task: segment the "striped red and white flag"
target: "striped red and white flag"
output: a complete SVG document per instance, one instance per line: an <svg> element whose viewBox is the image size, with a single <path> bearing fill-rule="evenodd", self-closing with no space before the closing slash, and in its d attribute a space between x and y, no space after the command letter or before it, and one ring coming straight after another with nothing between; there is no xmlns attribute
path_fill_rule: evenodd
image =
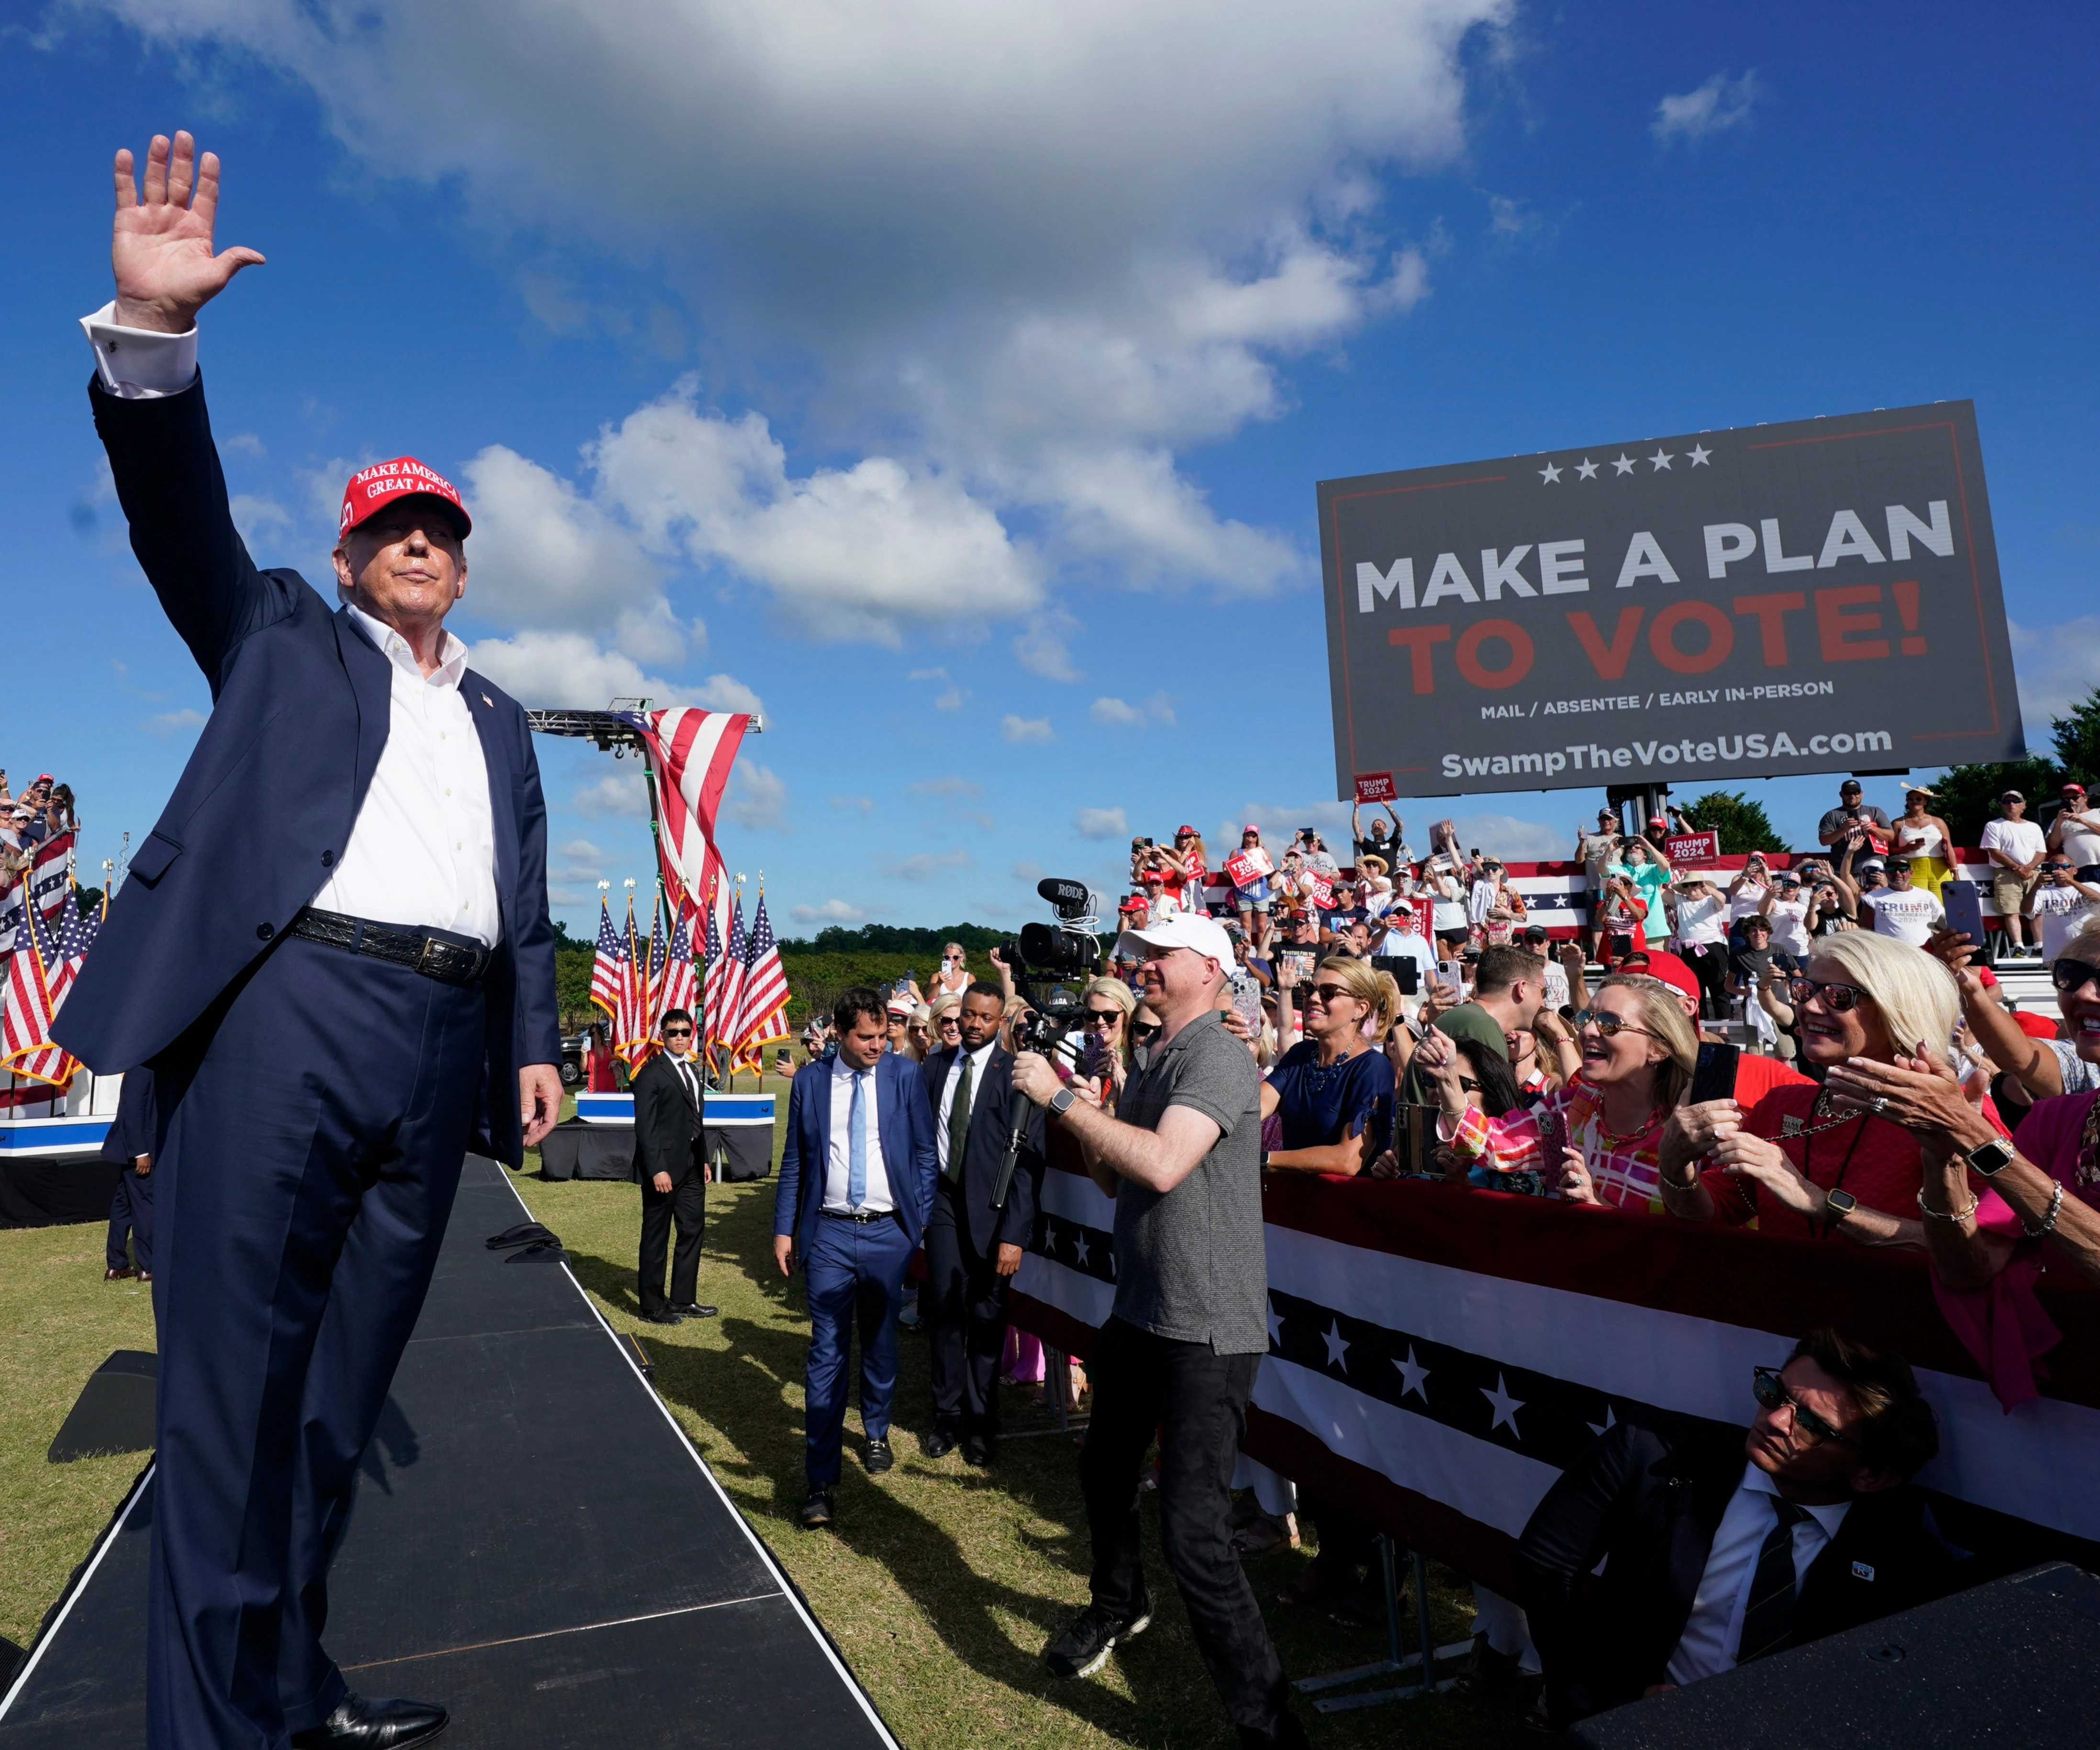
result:
<svg viewBox="0 0 2100 1750"><path fill-rule="evenodd" d="M6 987L0 997L0 1058L14 1073L60 1086L68 1084L79 1067L77 1062L51 1040L51 1025L71 979L71 972L39 909L28 908L14 950L7 956Z"/></svg>
<svg viewBox="0 0 2100 1750"><path fill-rule="evenodd" d="M630 893L623 945L622 980L614 1013L613 1050L628 1062L630 1070L637 1069L654 1049L652 1019L649 1012L652 994L646 942L638 938Z"/></svg>
<svg viewBox="0 0 2100 1750"><path fill-rule="evenodd" d="M26 901L33 901L48 919L54 919L60 904L70 897L73 890L73 854L77 835L70 830L41 843L32 853L31 862L22 879L0 897L0 954L13 952Z"/></svg>
<svg viewBox="0 0 2100 1750"><path fill-rule="evenodd" d="M727 935L721 958L709 964L708 1011L712 1043L721 1043L734 1053L743 1040L740 1030L746 977L748 970L748 946L739 889L732 899Z"/></svg>
<svg viewBox="0 0 2100 1750"><path fill-rule="evenodd" d="M690 926L697 914L693 906L682 899L676 905L677 923L670 939L662 984L660 1014L676 1008L691 1012L697 994Z"/></svg>
<svg viewBox="0 0 2100 1750"><path fill-rule="evenodd" d="M613 928L606 900L601 897L601 928L597 937L590 999L610 1017L617 1017L620 993L625 984L626 974L622 964L626 950L622 937Z"/></svg>
<svg viewBox="0 0 2100 1750"><path fill-rule="evenodd" d="M784 1019L790 994L761 888L751 935L744 956L745 971L740 1013L735 1029L739 1051L755 1056L762 1044L788 1035Z"/></svg>

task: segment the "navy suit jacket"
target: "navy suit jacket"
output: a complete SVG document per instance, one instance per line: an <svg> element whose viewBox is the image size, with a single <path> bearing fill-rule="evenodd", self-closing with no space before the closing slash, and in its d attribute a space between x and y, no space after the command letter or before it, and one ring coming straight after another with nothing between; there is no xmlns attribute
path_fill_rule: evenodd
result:
<svg viewBox="0 0 2100 1750"><path fill-rule="evenodd" d="M1028 1247L1033 1240L1043 1166L1042 1109L1027 1103L1027 1121L1006 1202L999 1211L991 1209L990 1197L1004 1159L1010 1131L1012 1053L995 1043L987 1060L983 1082L976 1091L970 1113L960 1184L942 1187L978 1254L988 1254L998 1243ZM931 1055L922 1069L929 1103L929 1122L938 1141L941 1096L960 1045Z"/></svg>
<svg viewBox="0 0 2100 1750"><path fill-rule="evenodd" d="M906 1234L917 1245L931 1212L938 1172L936 1146L920 1065L899 1053L885 1052L872 1071L877 1102L876 1117L884 1167ZM812 1249L824 1195L831 1138L831 1080L835 1064L829 1059L807 1065L794 1076L776 1194L774 1234L794 1236L798 1259L805 1260Z"/></svg>
<svg viewBox="0 0 2100 1750"><path fill-rule="evenodd" d="M142 844L53 1029L59 1042L99 1073L125 1071L163 1052L236 982L319 890L345 849L389 731L390 663L343 611L334 611L293 571L258 571L233 524L200 380L179 395L152 399L119 399L90 383L90 399L139 564L210 685L214 707L165 809ZM560 1062L553 934L546 904L545 809L529 729L521 707L470 669L461 687L480 738L488 776L502 937L485 980L488 1043L472 1145L514 1165L523 1158L516 1076L521 1065Z"/></svg>

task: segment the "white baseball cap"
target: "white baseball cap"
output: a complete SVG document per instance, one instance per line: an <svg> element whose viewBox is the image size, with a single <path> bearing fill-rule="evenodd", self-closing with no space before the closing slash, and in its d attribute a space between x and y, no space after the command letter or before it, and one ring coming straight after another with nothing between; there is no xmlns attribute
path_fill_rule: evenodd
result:
<svg viewBox="0 0 2100 1750"><path fill-rule="evenodd" d="M1126 930L1118 937L1114 952L1118 958L1143 959L1145 948L1189 948L1200 955L1216 960L1222 968L1231 968L1237 962L1230 939L1220 923L1206 915L1193 913L1178 913L1145 928Z"/></svg>

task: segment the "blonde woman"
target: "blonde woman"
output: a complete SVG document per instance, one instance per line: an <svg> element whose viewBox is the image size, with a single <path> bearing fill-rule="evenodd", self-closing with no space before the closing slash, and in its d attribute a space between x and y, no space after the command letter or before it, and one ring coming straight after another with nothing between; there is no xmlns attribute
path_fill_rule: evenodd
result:
<svg viewBox="0 0 2100 1750"><path fill-rule="evenodd" d="M973 979L967 967L965 950L961 944L951 941L943 947L940 967L932 979L930 995L934 998L952 995L959 999Z"/></svg>
<svg viewBox="0 0 2100 1750"><path fill-rule="evenodd" d="M1790 991L1805 1066L1821 1066L1828 1076L1824 1087L1798 1083L1772 1087L1749 1111L1727 1100L1687 1108L1673 1119L1665 1139L1663 1197L1671 1212L1687 1220L1757 1221L1761 1233L1924 1249L1926 1238L1919 1197L1926 1182L1918 1136L1904 1126L1901 1105L1855 1072L1860 1063L1941 1074L1947 1069L1946 1048L1961 1016L1955 977L1939 960L1892 937L1857 930L1822 938ZM1996 1236L1970 1232L1952 1236L1934 1251L1943 1279L1962 1288L1986 1281L2002 1263ZM1996 1134L2004 1134L1988 1104L1982 1114Z"/></svg>
<svg viewBox="0 0 2100 1750"><path fill-rule="evenodd" d="M1391 1063L1366 1038L1365 1025L1389 1029L1392 1017L1392 997L1367 961L1339 954L1321 961L1305 992L1304 1040L1282 1055L1261 1086L1261 1116L1280 1119L1280 1145L1268 1152L1266 1165L1272 1170L1357 1175L1385 1148L1396 1084ZM1286 992L1279 998L1280 1012L1290 998Z"/></svg>
<svg viewBox="0 0 2100 1750"><path fill-rule="evenodd" d="M915 1062L924 1064L933 1048L930 1005L923 1003L915 1005L906 1021L904 1053Z"/></svg>
<svg viewBox="0 0 2100 1750"><path fill-rule="evenodd" d="M1083 1025L1090 1047L1097 1038L1110 1089L1105 1092L1105 1103L1112 1106L1128 1074L1131 1048L1129 1020L1137 1007L1136 996L1129 986L1118 979L1102 976L1091 980L1082 992Z"/></svg>
<svg viewBox="0 0 2100 1750"><path fill-rule="evenodd" d="M950 993L938 996L929 1006L929 1025L933 1050L952 1049L960 1043L960 1015L961 999L960 994Z"/></svg>
<svg viewBox="0 0 2100 1750"><path fill-rule="evenodd" d="M1441 1107L1439 1134L1463 1164L1498 1174L1533 1174L1565 1201L1659 1213L1663 1207L1659 1182L1662 1136L1690 1082L1697 1053L1697 1038L1670 987L1642 974L1608 976L1574 1019L1582 1062L1581 1078L1550 1093L1538 1105L1492 1118L1467 1100L1464 1061L1445 1034L1432 1029L1413 1054Z"/></svg>
<svg viewBox="0 0 2100 1750"><path fill-rule="evenodd" d="M1941 885L1952 871L1953 835L1943 819L1929 812L1929 805L1937 799L1934 792L1920 787L1907 790L1905 813L1894 822L1892 853L1909 857L1912 884L1941 897Z"/></svg>

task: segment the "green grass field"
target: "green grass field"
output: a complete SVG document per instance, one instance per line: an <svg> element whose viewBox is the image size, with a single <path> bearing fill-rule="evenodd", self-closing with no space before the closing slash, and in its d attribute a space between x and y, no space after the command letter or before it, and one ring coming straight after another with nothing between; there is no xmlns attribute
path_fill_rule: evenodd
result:
<svg viewBox="0 0 2100 1750"><path fill-rule="evenodd" d="M1042 1647L1085 1602L1088 1543L1070 1435L1008 1439L990 1474L921 1456L919 1438L930 1426L926 1342L908 1333L902 1341L893 1470L871 1479L860 1468L858 1417L850 1413L836 1528L805 1534L793 1523L802 1496L801 1395L807 1327L800 1287L783 1283L770 1263L772 1183L711 1187L700 1298L721 1307L719 1319L661 1328L638 1320L633 1266L639 1198L624 1183L540 1181L533 1162L515 1183L533 1213L562 1236L580 1279L621 1332L633 1331L655 1363L655 1386L733 1499L781 1558L904 1744L1023 1747L1111 1744L1188 1750L1234 1744L1154 1542L1147 1555L1157 1624L1090 1681L1057 1683L1041 1666ZM139 1469L136 1457L48 1466L42 1453L85 1378L112 1348L152 1346L145 1292L102 1281L99 1228L0 1232L0 1633L25 1642ZM1316 1745L1499 1745L1533 1741L1510 1708L1443 1696L1326 1717L1299 1704ZM1284 1551L1249 1567L1289 1671L1296 1675L1364 1663L1383 1655L1383 1633L1338 1628L1323 1614L1269 1602L1309 1556ZM1463 1638L1471 1598L1449 1572L1432 1568L1432 1611L1440 1642ZM1009 1386L1008 1430L1048 1426L1051 1415Z"/></svg>

